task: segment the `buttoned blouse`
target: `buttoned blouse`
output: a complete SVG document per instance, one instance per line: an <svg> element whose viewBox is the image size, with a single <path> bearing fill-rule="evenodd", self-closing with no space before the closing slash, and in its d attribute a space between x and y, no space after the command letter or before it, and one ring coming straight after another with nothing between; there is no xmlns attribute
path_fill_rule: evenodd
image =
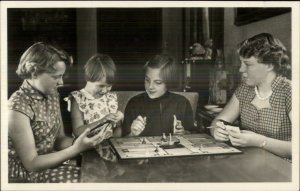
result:
<svg viewBox="0 0 300 191"><path fill-rule="evenodd" d="M20 88L20 89L13 93L9 99L8 108L14 111L19 112L27 116L30 120L30 126L31 126L35 142L36 152L40 155L49 153L54 152L54 143L61 127L59 96L57 92L51 95L45 95L30 85L26 79L23 83ZM25 178L29 175L22 164L15 150L10 137L8 137L9 165L9 171L10 177L21 177Z"/></svg>
<svg viewBox="0 0 300 191"><path fill-rule="evenodd" d="M249 86L244 83L239 86L235 92L236 97L239 101L240 106L241 128L243 129L252 131L266 136L272 138L281 140L290 141L292 131L291 126L291 122L288 114L292 111L291 85L291 81L281 76L277 76L273 81L271 86L273 92L269 100L271 108L265 108L259 109L251 103L255 97L255 91L253 86Z"/></svg>
<svg viewBox="0 0 300 191"><path fill-rule="evenodd" d="M10 97L9 102L9 109L19 112L29 117L30 121L38 154L45 154L53 151L53 147L55 139L61 127L60 111L59 96L57 92L51 95L46 96L34 88L25 80L18 91L17 91ZM14 150L11 143L8 148L12 151Z"/></svg>

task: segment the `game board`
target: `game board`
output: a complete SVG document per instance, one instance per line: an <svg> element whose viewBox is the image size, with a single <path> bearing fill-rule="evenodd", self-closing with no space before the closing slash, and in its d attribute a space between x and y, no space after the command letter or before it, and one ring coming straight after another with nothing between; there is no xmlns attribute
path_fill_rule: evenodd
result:
<svg viewBox="0 0 300 191"><path fill-rule="evenodd" d="M137 137L115 138L111 138L110 142L115 152L116 152L120 159L134 159L149 158L164 157L187 156L202 155L225 154L241 153L243 152L222 142L218 142L210 136L206 134L188 134L184 135L179 135L164 137L160 136L148 137Z"/></svg>

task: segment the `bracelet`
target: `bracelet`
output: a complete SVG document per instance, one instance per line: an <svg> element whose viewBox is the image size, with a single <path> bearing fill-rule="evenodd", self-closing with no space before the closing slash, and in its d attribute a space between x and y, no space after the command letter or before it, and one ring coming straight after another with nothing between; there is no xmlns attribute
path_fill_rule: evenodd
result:
<svg viewBox="0 0 300 191"><path fill-rule="evenodd" d="M265 147L267 144L267 139L268 138L264 137L264 141L260 144L260 148L265 148Z"/></svg>

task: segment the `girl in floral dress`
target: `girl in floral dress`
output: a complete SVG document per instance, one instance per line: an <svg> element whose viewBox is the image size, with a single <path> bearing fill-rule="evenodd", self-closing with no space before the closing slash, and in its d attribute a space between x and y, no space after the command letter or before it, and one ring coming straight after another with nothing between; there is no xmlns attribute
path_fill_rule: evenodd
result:
<svg viewBox="0 0 300 191"><path fill-rule="evenodd" d="M108 121L110 123L102 125L100 133L102 136L103 142L95 147L102 158L112 161L116 159L114 154L111 151L107 139L114 135L115 136L120 136L121 130L119 127L120 122L123 118L123 113L118 110L117 94L110 92L114 78L116 69L113 60L108 55L100 54L96 54L89 59L84 67L85 73L85 78L87 82L84 88L78 91L71 92L69 99L71 102L71 113L73 132L74 136L79 136L87 128L93 128L102 124L103 123Z"/></svg>
<svg viewBox="0 0 300 191"><path fill-rule="evenodd" d="M19 89L9 98L8 123L8 156L9 182L49 182L53 183L66 182L79 182L80 167L63 163L74 157L83 151L92 147L101 141L101 133L91 137L87 136L90 129L86 129L76 140L65 135L62 120L60 109L59 95L57 91L57 86L64 84L62 78L66 68L65 64L69 61L68 56L63 51L44 43L37 43L33 45L22 55L17 71L18 76L24 79L23 83Z"/></svg>

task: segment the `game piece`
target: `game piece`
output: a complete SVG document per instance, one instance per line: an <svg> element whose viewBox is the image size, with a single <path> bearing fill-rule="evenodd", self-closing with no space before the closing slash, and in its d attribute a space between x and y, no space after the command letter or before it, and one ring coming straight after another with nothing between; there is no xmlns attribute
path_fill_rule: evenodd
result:
<svg viewBox="0 0 300 191"><path fill-rule="evenodd" d="M146 141L144 137L142 140L142 144L146 144Z"/></svg>
<svg viewBox="0 0 300 191"><path fill-rule="evenodd" d="M173 139L172 141L172 136L170 132L169 137L169 145L173 145L174 143Z"/></svg>
<svg viewBox="0 0 300 191"><path fill-rule="evenodd" d="M154 146L156 147L154 151L154 152L158 152L158 145Z"/></svg>
<svg viewBox="0 0 300 191"><path fill-rule="evenodd" d="M161 141L166 142L166 137L164 132L163 135L161 139Z"/></svg>
<svg viewBox="0 0 300 191"><path fill-rule="evenodd" d="M177 123L177 120L176 115L173 115L174 120L173 121L173 127L175 127Z"/></svg>
<svg viewBox="0 0 300 191"><path fill-rule="evenodd" d="M176 134L180 135L184 134L184 126L183 128L182 123L179 119L178 121L176 115L172 116L174 117L173 124L173 133Z"/></svg>

